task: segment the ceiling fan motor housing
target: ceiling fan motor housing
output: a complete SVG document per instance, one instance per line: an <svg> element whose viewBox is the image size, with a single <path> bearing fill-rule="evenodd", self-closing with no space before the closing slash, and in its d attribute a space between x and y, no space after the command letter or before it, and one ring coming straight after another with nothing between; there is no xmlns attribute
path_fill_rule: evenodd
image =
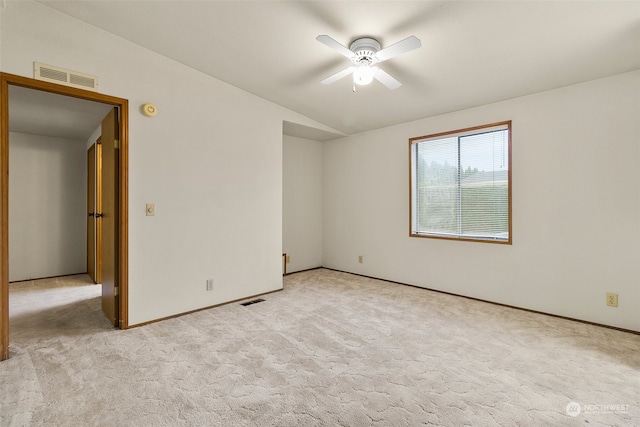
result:
<svg viewBox="0 0 640 427"><path fill-rule="evenodd" d="M351 60L356 64L365 62L371 65L378 62L375 56L376 52L380 51L380 44L377 40L370 38L360 38L356 40L350 45L350 49L355 55Z"/></svg>

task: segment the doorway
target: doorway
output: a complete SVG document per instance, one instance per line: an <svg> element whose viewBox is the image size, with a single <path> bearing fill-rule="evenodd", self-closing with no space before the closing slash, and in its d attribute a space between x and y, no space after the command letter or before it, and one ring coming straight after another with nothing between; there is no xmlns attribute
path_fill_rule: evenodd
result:
<svg viewBox="0 0 640 427"><path fill-rule="evenodd" d="M114 325L122 329L128 328L128 121L128 100L79 89L64 86L0 72L0 360L7 359L9 352L9 299L8 295L9 285L8 262L9 256L8 231L9 193L8 189L9 167L9 87L16 86L95 102L112 106L118 119L113 129L116 154L114 158L114 180L115 208L111 218L114 224L114 249L112 295L114 303Z"/></svg>

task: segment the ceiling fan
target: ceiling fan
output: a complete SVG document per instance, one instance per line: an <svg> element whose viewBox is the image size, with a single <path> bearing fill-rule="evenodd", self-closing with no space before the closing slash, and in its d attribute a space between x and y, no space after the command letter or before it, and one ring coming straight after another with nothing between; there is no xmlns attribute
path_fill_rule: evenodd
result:
<svg viewBox="0 0 640 427"><path fill-rule="evenodd" d="M320 42L331 48L351 60L353 64L345 69L321 81L324 84L330 84L352 74L354 84L353 89L355 92L355 84L362 85L366 85L372 82L374 78L390 89L395 89L401 86L400 82L378 67L375 64L385 61L401 54L421 47L421 41L413 35L383 49L378 41L372 38L366 37L358 38L347 48L328 35L320 35L315 38Z"/></svg>

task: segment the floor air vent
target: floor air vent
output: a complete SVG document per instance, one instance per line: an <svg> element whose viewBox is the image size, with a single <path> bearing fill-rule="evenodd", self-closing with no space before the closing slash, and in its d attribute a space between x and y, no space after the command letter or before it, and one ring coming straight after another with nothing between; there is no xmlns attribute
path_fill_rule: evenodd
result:
<svg viewBox="0 0 640 427"><path fill-rule="evenodd" d="M37 80L45 81L82 89L97 91L98 87L98 77L86 74L64 69L40 63L34 62L34 78Z"/></svg>
<svg viewBox="0 0 640 427"><path fill-rule="evenodd" d="M248 306L254 304L265 301L264 299L259 298L254 300L242 303L240 305L244 306Z"/></svg>

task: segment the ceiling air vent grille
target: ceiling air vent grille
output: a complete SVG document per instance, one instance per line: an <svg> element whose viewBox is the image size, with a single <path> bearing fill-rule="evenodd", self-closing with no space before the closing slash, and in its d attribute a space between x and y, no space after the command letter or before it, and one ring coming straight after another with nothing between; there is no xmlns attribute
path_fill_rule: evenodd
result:
<svg viewBox="0 0 640 427"><path fill-rule="evenodd" d="M61 68L34 62L34 79L61 84L67 86L95 91L98 89L98 77Z"/></svg>

